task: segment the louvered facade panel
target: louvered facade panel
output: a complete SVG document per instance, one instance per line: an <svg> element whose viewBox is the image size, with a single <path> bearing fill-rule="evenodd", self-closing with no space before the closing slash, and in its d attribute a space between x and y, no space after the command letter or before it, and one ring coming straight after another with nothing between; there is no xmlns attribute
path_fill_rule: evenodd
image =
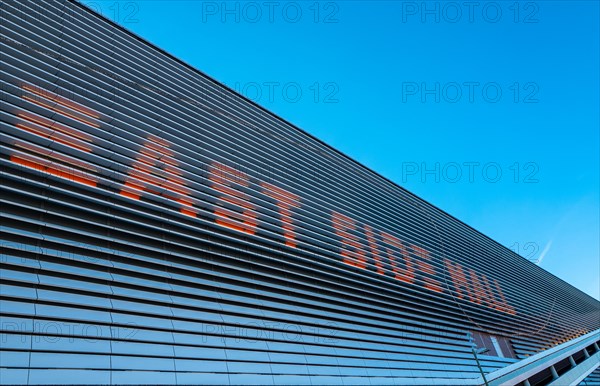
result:
<svg viewBox="0 0 600 386"><path fill-rule="evenodd" d="M1 226L1 334L0 379L2 383L303 384L402 384L412 379L477 378L480 373L471 347L491 347L478 358L485 373L600 327L598 302L456 219L189 66L75 2L65 0L1 1L1 106L0 110Z"/></svg>

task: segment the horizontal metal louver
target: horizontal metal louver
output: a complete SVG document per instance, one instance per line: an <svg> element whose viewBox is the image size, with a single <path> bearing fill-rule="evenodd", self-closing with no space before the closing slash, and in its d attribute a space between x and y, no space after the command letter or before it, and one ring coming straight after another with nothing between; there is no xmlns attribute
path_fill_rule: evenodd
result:
<svg viewBox="0 0 600 386"><path fill-rule="evenodd" d="M0 119L1 217L1 383L12 383L321 384L402 384L403 380L419 378L426 384L435 380L478 377L480 372L472 351L473 331L480 341L498 336L506 357L481 354L478 358L485 373L600 327L598 302L439 209L422 200L215 81L75 2L64 0L4 1L0 2L1 98Z"/></svg>

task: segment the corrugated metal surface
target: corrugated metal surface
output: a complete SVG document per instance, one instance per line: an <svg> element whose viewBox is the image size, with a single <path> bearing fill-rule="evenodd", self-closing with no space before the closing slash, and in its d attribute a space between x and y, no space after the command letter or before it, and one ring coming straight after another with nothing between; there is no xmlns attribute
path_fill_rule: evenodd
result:
<svg viewBox="0 0 600 386"><path fill-rule="evenodd" d="M400 384L412 379L478 377L468 335L471 330L508 338L519 358L598 328L598 302L455 219L165 53L75 3L67 1L2 1L1 51L2 283L2 383L227 383ZM515 360L481 355L484 371L491 371Z"/></svg>

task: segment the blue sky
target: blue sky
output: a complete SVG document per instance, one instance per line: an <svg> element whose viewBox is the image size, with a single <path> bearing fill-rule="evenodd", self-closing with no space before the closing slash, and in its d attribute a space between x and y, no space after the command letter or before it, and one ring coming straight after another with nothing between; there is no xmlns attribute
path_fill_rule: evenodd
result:
<svg viewBox="0 0 600 386"><path fill-rule="evenodd" d="M243 94L510 248L540 263L542 267L594 297L600 299L599 74L599 3L595 1L479 1L475 2L369 1L228 1L108 1L83 1L134 32Z"/></svg>

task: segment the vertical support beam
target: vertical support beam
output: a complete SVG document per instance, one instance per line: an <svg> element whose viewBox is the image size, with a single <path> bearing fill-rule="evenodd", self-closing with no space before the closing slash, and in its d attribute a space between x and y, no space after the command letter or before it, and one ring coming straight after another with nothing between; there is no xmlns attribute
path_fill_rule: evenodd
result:
<svg viewBox="0 0 600 386"><path fill-rule="evenodd" d="M550 368L553 379L554 380L558 379L558 377L559 377L557 372L554 366L552 366L554 365L550 366Z"/></svg>
<svg viewBox="0 0 600 386"><path fill-rule="evenodd" d="M528 379L527 379L523 381L523 385L526 386L531 386L531 385Z"/></svg>
<svg viewBox="0 0 600 386"><path fill-rule="evenodd" d="M584 355L586 359L590 357L590 356L586 348L584 348L583 351Z"/></svg>
<svg viewBox="0 0 600 386"><path fill-rule="evenodd" d="M600 348L597 342L594 342L593 346L594 346L597 352L600 351Z"/></svg>
<svg viewBox="0 0 600 386"><path fill-rule="evenodd" d="M569 361L571 365L572 368L576 367L576 362L574 360L573 356L569 356Z"/></svg>

